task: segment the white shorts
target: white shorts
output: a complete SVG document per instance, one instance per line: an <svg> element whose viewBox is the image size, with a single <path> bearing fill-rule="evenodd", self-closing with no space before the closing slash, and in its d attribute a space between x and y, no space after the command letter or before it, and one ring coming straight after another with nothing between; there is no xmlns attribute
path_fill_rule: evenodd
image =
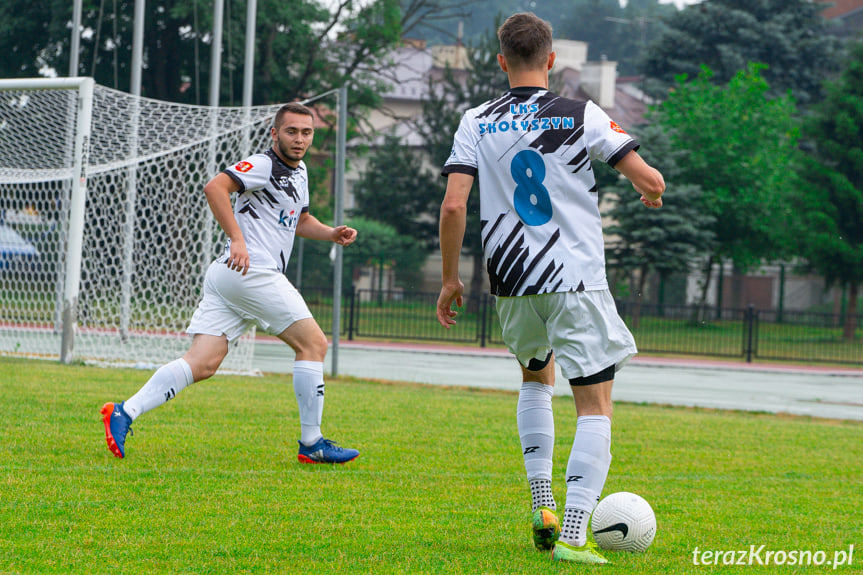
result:
<svg viewBox="0 0 863 575"><path fill-rule="evenodd" d="M313 317L301 295L284 275L276 271L250 269L245 276L228 268L227 264L212 262L205 276L202 299L194 313L186 332L190 334L225 335L229 342L241 336L254 325L272 335L278 335L295 322Z"/></svg>
<svg viewBox="0 0 863 575"><path fill-rule="evenodd" d="M619 369L637 353L634 338L619 315L610 291L605 290L553 293L538 295L496 298L496 306L502 328L504 342L525 368L533 358L544 361L552 350L565 378L570 379L593 375L612 365Z"/></svg>

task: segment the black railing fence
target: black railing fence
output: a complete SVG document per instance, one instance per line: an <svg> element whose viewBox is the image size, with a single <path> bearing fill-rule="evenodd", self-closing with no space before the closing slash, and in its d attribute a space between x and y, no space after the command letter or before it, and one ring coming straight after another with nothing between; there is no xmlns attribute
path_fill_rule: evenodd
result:
<svg viewBox="0 0 863 575"><path fill-rule="evenodd" d="M856 337L852 340L843 339L844 315L814 312L759 310L752 307L739 309L696 306L649 305L618 300L618 310L633 333L640 352L737 358L747 361L772 360L863 365L863 315L856 315ZM366 339L430 341L489 346L502 346L499 322L494 306L494 298L486 294L479 296L465 296L464 306L458 310L457 325L449 331L441 327L434 316L438 293L368 290L356 289L343 295L340 337L350 340ZM302 292L313 314L326 333L330 334L332 326L332 289L303 288Z"/></svg>

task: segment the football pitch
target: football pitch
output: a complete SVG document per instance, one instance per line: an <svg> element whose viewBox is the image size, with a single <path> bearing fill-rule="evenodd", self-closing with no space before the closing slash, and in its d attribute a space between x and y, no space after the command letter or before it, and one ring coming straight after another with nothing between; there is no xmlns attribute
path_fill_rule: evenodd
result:
<svg viewBox="0 0 863 575"><path fill-rule="evenodd" d="M582 573L587 567L555 563L532 547L528 525L530 502L515 424L515 393L346 379L328 379L323 432L343 445L361 450L359 459L342 467L300 465L296 459L299 422L289 376L220 377L188 387L178 398L138 419L127 442L127 459L117 460L107 450L98 410L104 402L126 399L146 381L150 372L65 365L0 357L0 574L187 573L340 573ZM643 554L605 552L613 565L597 569L617 573L860 573L863 555L863 422L617 403L613 425L612 466L604 494L630 490L650 501L659 527L653 545ZM554 490L560 509L565 501L563 475L576 423L571 398L555 397L556 440Z"/></svg>

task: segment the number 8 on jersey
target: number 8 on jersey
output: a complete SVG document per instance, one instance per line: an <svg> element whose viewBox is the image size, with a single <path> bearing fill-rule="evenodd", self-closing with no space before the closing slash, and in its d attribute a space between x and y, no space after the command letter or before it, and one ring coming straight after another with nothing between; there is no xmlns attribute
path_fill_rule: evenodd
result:
<svg viewBox="0 0 863 575"><path fill-rule="evenodd" d="M518 215L526 225L533 226L543 225L551 219L553 211L548 190L543 184L546 172L546 167L542 156L534 150L521 150L513 159L511 163L511 174L516 184L514 192L514 206Z"/></svg>

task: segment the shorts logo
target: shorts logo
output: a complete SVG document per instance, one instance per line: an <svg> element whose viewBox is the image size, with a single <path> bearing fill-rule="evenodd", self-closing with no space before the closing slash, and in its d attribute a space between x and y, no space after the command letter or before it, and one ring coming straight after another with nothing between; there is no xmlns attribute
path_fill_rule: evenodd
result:
<svg viewBox="0 0 863 575"><path fill-rule="evenodd" d="M612 121L610 123L610 128L614 131L622 134L626 134L626 133L616 122Z"/></svg>
<svg viewBox="0 0 863 575"><path fill-rule="evenodd" d="M254 167L251 163L244 161L242 161L235 166L235 169L240 172L245 173L249 171Z"/></svg>

